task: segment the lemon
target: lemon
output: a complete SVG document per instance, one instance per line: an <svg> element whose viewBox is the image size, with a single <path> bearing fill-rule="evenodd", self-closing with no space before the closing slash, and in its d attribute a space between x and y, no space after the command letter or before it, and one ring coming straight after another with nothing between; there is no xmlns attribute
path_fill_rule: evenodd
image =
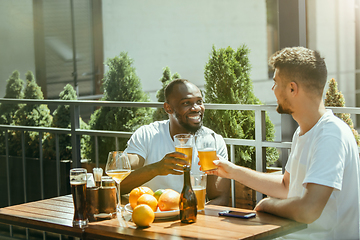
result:
<svg viewBox="0 0 360 240"><path fill-rule="evenodd" d="M140 204L135 207L132 214L132 220L137 226L142 227L148 227L154 221L155 217L154 211L151 208L151 207L145 204Z"/></svg>
<svg viewBox="0 0 360 240"><path fill-rule="evenodd" d="M154 196L158 202L159 198L164 191L165 193L165 189L159 189L154 192Z"/></svg>

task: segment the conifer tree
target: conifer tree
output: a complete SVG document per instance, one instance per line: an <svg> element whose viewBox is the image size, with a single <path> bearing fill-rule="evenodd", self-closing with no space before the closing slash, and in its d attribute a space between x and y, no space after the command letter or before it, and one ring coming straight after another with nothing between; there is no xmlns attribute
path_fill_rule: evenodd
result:
<svg viewBox="0 0 360 240"><path fill-rule="evenodd" d="M209 103L234 104L261 104L260 100L254 95L253 91L252 82L250 78L250 66L248 58L249 50L245 45L240 47L235 51L230 47L217 49L213 46L209 59L205 67L205 101ZM226 138L255 139L255 115L254 111L247 110L243 111L227 110L206 110L204 117L204 125L212 129L219 134ZM256 165L255 156L255 147L249 146L235 146L235 154L236 164L249 167L254 169ZM266 113L266 140L271 142L274 138L274 126ZM270 165L278 159L278 151L274 148L266 148L266 154L267 164Z"/></svg>
<svg viewBox="0 0 360 240"><path fill-rule="evenodd" d="M23 92L24 81L20 79L20 75L18 71L16 70L15 70L7 81L6 90L6 92L4 98L8 98L21 99L23 98ZM11 124L15 113L20 107L18 104L14 104L2 103L0 106L0 114L1 112L0 120L0 124Z"/></svg>
<svg viewBox="0 0 360 240"><path fill-rule="evenodd" d="M21 107L15 114L14 123L15 125L32 126L50 127L52 120L52 116L50 115L50 111L46 105L40 104L26 104ZM28 71L26 74L27 83L26 87L24 91L24 99L44 99L41 89L37 84L31 71ZM25 157L39 157L39 132L29 132L25 132L25 144L26 148ZM17 156L21 156L21 149L20 144L21 140L21 136L20 132L16 132L14 137L14 141L12 141L12 154Z"/></svg>
<svg viewBox="0 0 360 240"><path fill-rule="evenodd" d="M71 120L70 105L59 105L53 113L53 121L51 126L57 128L71 128ZM71 135L61 134L59 136L59 148L60 160L72 160L72 154ZM56 159L56 151L55 134L49 134L46 139L44 143L44 158L50 160ZM77 100L77 96L76 92L71 84L67 84L64 89L59 95L60 100ZM85 139L88 139L90 137L87 135L81 137L81 151L83 156L85 149ZM80 129L87 129L88 127L86 123L80 118Z"/></svg>
<svg viewBox="0 0 360 240"><path fill-rule="evenodd" d="M164 91L166 87L171 81L175 79L180 78L180 74L176 73L171 76L171 72L169 67L168 66L164 68L162 79L161 77L160 80L162 84L162 88L159 90L157 92L156 96L158 100L158 102L165 102L165 100ZM168 119L168 115L163 108L157 108L154 113L153 116L154 121L159 121Z"/></svg>
<svg viewBox="0 0 360 240"><path fill-rule="evenodd" d="M20 79L20 75L18 71L16 69L12 74L7 81L6 90L4 98L8 98L21 99L23 98L23 92L24 81ZM0 124L4 124L9 125L12 123L15 113L20 107L21 105L17 104L13 104L3 103L0 106ZM0 155L4 155L6 150L5 149L5 132L1 131L0 132ZM8 134L9 138L8 140L12 139L12 135Z"/></svg>
<svg viewBox="0 0 360 240"><path fill-rule="evenodd" d="M102 100L107 101L120 101L143 102L148 102L149 98L142 90L140 80L133 66L133 61L126 52L121 52L119 56L107 60L106 64L110 68L103 78L103 85L104 95ZM142 125L147 124L151 122L152 113L151 109L131 107L101 107L92 114L89 123L89 128L95 130L127 131L132 132ZM118 148L115 147L115 138L105 137L99 137L99 161L105 161L109 152L116 149L123 150L126 148L127 139L119 138L118 144L119 142ZM94 138L92 137L87 148L87 158L95 159L95 151Z"/></svg>
<svg viewBox="0 0 360 240"><path fill-rule="evenodd" d="M337 83L335 79L333 77L329 82L329 87L326 93L325 100L325 106L334 107L345 107L345 99L343 95L338 89ZM360 146L360 137L358 133L354 128L353 122L349 113L335 113L335 115L341 119L346 123L348 124L352 131L356 140L358 146Z"/></svg>

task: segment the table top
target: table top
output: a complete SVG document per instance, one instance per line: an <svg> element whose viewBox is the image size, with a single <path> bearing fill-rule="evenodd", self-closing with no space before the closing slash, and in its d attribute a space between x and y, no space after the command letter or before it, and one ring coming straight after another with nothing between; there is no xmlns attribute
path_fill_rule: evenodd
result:
<svg viewBox="0 0 360 240"><path fill-rule="evenodd" d="M303 229L307 227L307 225L265 213L257 212L256 218L244 219L218 216L219 212L225 210L252 211L243 209L218 206L214 205L206 205L205 212L198 214L196 223L190 224L185 224L181 223L178 216L168 219L156 220L147 228L138 228L131 220L131 214L126 212L120 220L116 218L107 220L92 222L84 229L72 226L72 221L74 209L71 195L68 195L39 201L6 207L0 209L0 222L2 223L25 227L77 237L84 239L116 239L120 238L125 239L181 239L185 238L200 239L250 239L271 238L283 235Z"/></svg>

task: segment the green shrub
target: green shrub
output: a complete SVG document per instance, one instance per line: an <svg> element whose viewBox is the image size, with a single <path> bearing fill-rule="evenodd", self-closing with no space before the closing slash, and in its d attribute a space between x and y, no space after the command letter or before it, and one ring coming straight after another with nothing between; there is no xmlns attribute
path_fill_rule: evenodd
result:
<svg viewBox="0 0 360 240"><path fill-rule="evenodd" d="M171 72L169 67L165 67L164 69L162 78L160 78L160 80L162 84L162 88L159 90L157 92L156 96L158 100L158 102L165 102L165 100L164 91L166 87L171 81L175 79L180 78L180 74L176 73L171 76ZM154 113L153 116L154 121L159 121L168 119L168 115L163 108L157 108Z"/></svg>
<svg viewBox="0 0 360 240"><path fill-rule="evenodd" d="M23 98L23 93L24 81L20 79L20 75L18 71L16 69L12 74L7 81L6 90L6 92L4 98L8 98L21 99ZM3 124L8 125L12 124L15 113L20 107L21 106L20 104L16 104L2 103L0 106L0 124ZM5 133L4 131L0 131L0 155L4 155L6 151L5 146ZM9 137L9 143L12 138L13 132L10 132Z"/></svg>
<svg viewBox="0 0 360 240"><path fill-rule="evenodd" d="M248 57L249 51L245 45L235 51L230 47L217 49L213 46L209 59L205 67L205 101L209 103L234 104L261 104L260 100L254 95L253 90L252 82L250 78L250 66ZM204 119L204 125L212 129L219 134L226 138L255 139L255 115L254 111L216 110L207 110ZM236 164L249 167L255 169L256 164L255 157L255 147L251 146L235 146L235 154ZM267 148L266 153L267 165L273 164L279 157L277 150L274 148ZM274 127L266 113L266 140L271 142L274 138Z"/></svg>
<svg viewBox="0 0 360 240"><path fill-rule="evenodd" d="M53 121L51 126L57 128L71 128L71 120L70 105L59 105L53 113ZM60 160L72 160L72 154L71 135L67 134L59 134L59 150ZM55 160L56 158L56 149L55 134L48 134L46 140L44 143L44 159ZM59 95L60 100L77 100L77 94L71 84L67 84L64 89ZM83 158L85 149L85 139L89 139L89 135L81 136L81 154ZM87 129L88 127L86 123L80 118L80 129Z"/></svg>
<svg viewBox="0 0 360 240"><path fill-rule="evenodd" d="M49 127L51 126L52 118L50 111L46 105L40 104L26 104L16 111L13 123L16 125L30 126ZM26 131L25 134L25 157L39 157L39 141L40 141L38 132ZM24 99L44 99L41 89L37 84L32 73L29 70L26 74L27 83L26 87L24 91ZM14 140L10 142L12 145L10 154L16 156L21 156L21 133L17 131L14 135Z"/></svg>
<svg viewBox="0 0 360 240"><path fill-rule="evenodd" d="M148 102L149 98L142 90L140 80L136 74L132 59L128 57L127 53L122 52L119 56L107 60L106 65L110 68L103 78L103 85L104 95L102 100L107 101L120 101L143 102ZM147 108L125 107L101 107L92 114L89 123L89 128L95 130L129 131L133 131L142 125L150 123L152 120L152 110ZM116 149L114 138L106 137L99 137L98 140L99 154L99 158L102 162L106 161L108 153ZM92 139L88 142L87 147L86 158L95 159L95 144L94 137L90 137ZM118 145L118 150L124 150L128 139L123 138L119 138Z"/></svg>

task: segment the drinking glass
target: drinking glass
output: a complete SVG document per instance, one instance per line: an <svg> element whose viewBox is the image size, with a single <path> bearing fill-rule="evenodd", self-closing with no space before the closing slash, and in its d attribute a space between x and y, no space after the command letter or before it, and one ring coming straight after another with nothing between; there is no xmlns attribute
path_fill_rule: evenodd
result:
<svg viewBox="0 0 360 240"><path fill-rule="evenodd" d="M93 172L94 176L95 184L97 187L101 187L101 178L103 173L103 169L101 168L93 168Z"/></svg>
<svg viewBox="0 0 360 240"><path fill-rule="evenodd" d="M191 181L192 188L195 193L197 200L197 208L198 212L203 211L204 211L206 199L206 189L207 179L207 175L204 173L198 172L200 173L191 173L190 177Z"/></svg>
<svg viewBox="0 0 360 240"><path fill-rule="evenodd" d="M195 144L197 149L201 167L202 171L205 171L217 169L217 166L212 162L217 159L216 148L216 141L215 134L213 133L207 133L201 132L195 136Z"/></svg>
<svg viewBox="0 0 360 240"><path fill-rule="evenodd" d="M193 135L189 134L178 134L174 136L175 149L178 153L179 152L186 154L187 156L184 160L188 162L188 166L191 167L192 160L192 156L194 143L194 139Z"/></svg>
<svg viewBox="0 0 360 240"><path fill-rule="evenodd" d="M87 170L83 168L75 168L70 170L70 181L72 196L73 196L74 210L73 225L75 226L82 227L80 228L87 226L88 222L88 219L86 209L86 199L87 177Z"/></svg>
<svg viewBox="0 0 360 240"><path fill-rule="evenodd" d="M126 153L122 151L113 151L109 153L105 170L106 174L110 176L115 180L118 185L118 204L117 208L121 216L121 204L120 185L121 181L128 176L131 172L131 167L129 159Z"/></svg>

